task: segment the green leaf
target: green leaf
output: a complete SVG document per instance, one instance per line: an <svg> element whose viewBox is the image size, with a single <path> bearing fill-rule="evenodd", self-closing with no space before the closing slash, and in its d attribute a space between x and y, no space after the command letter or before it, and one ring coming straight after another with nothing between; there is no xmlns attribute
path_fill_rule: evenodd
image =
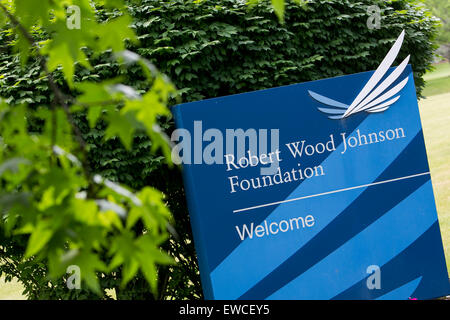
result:
<svg viewBox="0 0 450 320"><path fill-rule="evenodd" d="M155 142L154 147L159 147L168 144L166 140L161 139L163 132L156 132L157 127L156 122L158 116L165 115L169 116L170 114L167 104L170 94L175 92L175 88L171 84L164 80L162 76L158 76L154 81L152 89L143 95L142 99L130 100L127 101L123 109L121 109L121 114L125 116L129 115L129 116L133 117L145 126L148 135L152 137L157 136L159 137L153 141Z"/></svg>
<svg viewBox="0 0 450 320"><path fill-rule="evenodd" d="M0 11L0 28L2 28L6 25L7 21L8 21L6 16L4 12L2 11Z"/></svg>
<svg viewBox="0 0 450 320"><path fill-rule="evenodd" d="M20 165L26 164L30 164L31 162L28 160L24 158L12 158L2 162L0 165L0 176L2 176L4 172L9 171L13 172L17 172L19 168Z"/></svg>
<svg viewBox="0 0 450 320"><path fill-rule="evenodd" d="M285 0L271 0L272 5L277 16L281 23L282 22L284 21L285 3Z"/></svg>
<svg viewBox="0 0 450 320"><path fill-rule="evenodd" d="M111 49L115 52L119 52L125 50L125 40L128 40L132 42L138 41L134 32L131 28L132 21L129 15L124 14L124 15L109 21L103 24L100 24L97 30L97 35L100 39L99 44L99 50L102 51L109 49Z"/></svg>
<svg viewBox="0 0 450 320"><path fill-rule="evenodd" d="M50 10L49 0L38 0L40 1L32 0L14 0L15 8L15 16L19 17L20 22L27 30L33 25L40 21L45 24L50 19L49 8Z"/></svg>
<svg viewBox="0 0 450 320"><path fill-rule="evenodd" d="M109 270L113 270L123 264L124 266L122 270L122 279L121 286L124 287L136 274L139 268L139 264L135 257L135 254L138 249L134 241L133 233L127 231L122 234L114 239L111 246L110 253L114 256L109 266Z"/></svg>
<svg viewBox="0 0 450 320"><path fill-rule="evenodd" d="M117 94L114 94L107 88L112 84L116 83L119 79L99 83L89 82L86 81L75 85L76 89L83 93L77 98L77 102L83 105L87 105L87 109L88 111L87 116L89 124L92 129L101 115L103 110L105 110L114 106L113 100L116 98Z"/></svg>
<svg viewBox="0 0 450 320"><path fill-rule="evenodd" d="M107 129L105 133L105 139L109 139L113 137L119 137L125 147L129 150L131 150L132 141L134 132L135 132L136 126L135 122L131 114L122 115L115 111L111 111L113 112L108 112L108 116L109 124Z"/></svg>
<svg viewBox="0 0 450 320"><path fill-rule="evenodd" d="M149 235L143 235L138 239L137 244L140 249L136 254L140 264L140 268L145 278L149 284L152 291L155 296L157 292L157 273L156 264L160 264L165 265L174 263L174 260L170 256L163 252L161 250L158 246L162 239L155 239Z"/></svg>
<svg viewBox="0 0 450 320"><path fill-rule="evenodd" d="M48 243L52 236L54 231L52 229L50 223L45 221L41 220L34 228L32 233L29 239L27 247L25 254L25 258L28 258L36 254Z"/></svg>
<svg viewBox="0 0 450 320"><path fill-rule="evenodd" d="M169 210L164 202L164 197L163 193L156 189L149 187L144 187L137 195L143 205L132 207L127 218L126 227L127 229L131 229L139 219L142 219L145 226L152 233L156 234L159 229L165 230L166 223L166 219L170 219L171 215Z"/></svg>
<svg viewBox="0 0 450 320"><path fill-rule="evenodd" d="M82 27L79 29L68 29L65 14L49 26L49 30L53 35L51 40L42 48L42 52L49 55L48 64L49 71L55 70L58 66L62 66L62 71L67 82L72 89L73 85L73 78L76 62L88 68L91 67L83 50L86 47L96 48L96 37L95 30L98 30L99 25L96 21L91 8L86 0L81 0L76 3L81 6Z"/></svg>
<svg viewBox="0 0 450 320"><path fill-rule="evenodd" d="M97 254L90 251L82 250L76 254L74 258L66 262L68 264L79 266L81 274L81 278L92 291L99 295L102 294L98 278L96 272L102 272L107 270L105 265L99 258Z"/></svg>
<svg viewBox="0 0 450 320"><path fill-rule="evenodd" d="M87 117L89 124L89 125L91 128L95 127L96 124L98 119L101 115L104 108L100 106L90 106L88 109Z"/></svg>

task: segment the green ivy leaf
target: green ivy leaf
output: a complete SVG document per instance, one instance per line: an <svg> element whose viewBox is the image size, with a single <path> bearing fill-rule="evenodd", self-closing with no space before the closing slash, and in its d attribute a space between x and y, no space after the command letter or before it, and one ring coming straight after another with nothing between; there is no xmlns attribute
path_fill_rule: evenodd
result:
<svg viewBox="0 0 450 320"><path fill-rule="evenodd" d="M67 28L64 21L57 21L52 27L53 31L55 34L52 40L43 48L43 52L49 56L48 61L48 67L49 71L54 71L61 65L64 77L70 87L73 87L73 79L75 68L75 64L79 63L89 68L90 66L86 56L82 49L84 47L89 44L90 35L85 33L84 29L75 29L71 30Z"/></svg>
<svg viewBox="0 0 450 320"><path fill-rule="evenodd" d="M125 40L132 42L138 41L134 32L131 28L132 21L129 15L123 15L119 17L99 25L97 31L97 35L101 41L99 41L99 50L102 51L109 49L111 49L115 52L119 52L125 50Z"/></svg>
<svg viewBox="0 0 450 320"><path fill-rule="evenodd" d="M33 0L14 0L15 8L15 15L18 16L21 23L29 31L30 27L40 21L46 25L50 18L49 10L50 8L49 0L41 0L37 1Z"/></svg>

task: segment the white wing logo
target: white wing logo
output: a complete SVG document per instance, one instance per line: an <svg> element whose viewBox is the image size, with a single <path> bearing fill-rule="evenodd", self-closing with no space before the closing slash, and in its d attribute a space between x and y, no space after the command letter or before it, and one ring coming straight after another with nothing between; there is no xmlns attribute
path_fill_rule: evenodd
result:
<svg viewBox="0 0 450 320"><path fill-rule="evenodd" d="M381 81L395 60L401 48L405 34L404 30L400 35L380 65L361 91L350 105L345 104L331 99L316 93L312 91L308 91L311 97L317 101L327 106L318 109L328 115L329 119L342 119L363 111L370 113L376 113L385 111L400 98L400 95L394 96L404 88L408 81L408 76L392 88L387 90L401 75L405 69L410 59L410 55L407 56L400 65L396 67L392 73L382 81Z"/></svg>

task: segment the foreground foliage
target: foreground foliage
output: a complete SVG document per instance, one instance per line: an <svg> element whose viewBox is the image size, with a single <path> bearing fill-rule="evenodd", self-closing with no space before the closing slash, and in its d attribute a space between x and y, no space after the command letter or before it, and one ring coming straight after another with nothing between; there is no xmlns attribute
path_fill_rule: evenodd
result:
<svg viewBox="0 0 450 320"><path fill-rule="evenodd" d="M32 297L46 298L44 289L49 280L61 279L70 265L78 268L83 285L88 291L100 296L105 295L98 279L99 275L120 273L120 287L124 287L140 271L146 280L153 294L157 294L157 264L170 264L174 260L159 247L168 237L167 228L171 215L165 204L164 195L153 187L144 187L137 191L130 190L96 173L90 164L88 153L91 148L83 136L77 116L85 114L89 127L94 127L100 121L106 121L105 140L118 136L124 146L130 148L133 133L138 132L152 139L153 149L161 148L167 157L170 149L156 121L158 116L168 116L167 102L174 88L150 63L134 53L125 50L125 40L136 41L136 36L130 25L131 19L121 1L107 1L101 4L114 15L101 21L95 18L96 12L89 1L38 1L19 0L1 2L0 9L8 28L2 38L19 54L7 58L5 62L21 71L36 72L37 80L28 74L13 84L2 84L14 90L22 81L32 86L27 90L19 89L18 94L22 97L28 93L36 100L18 101L8 96L0 105L1 162L0 171L1 181L2 237L13 239L14 246L22 245L21 249L13 251L7 240L2 242L2 271L18 276L25 286L25 293ZM139 91L122 83L125 78L115 78L100 82L95 79L74 80L75 67L91 68L90 61L107 51L120 67L129 63L139 66L145 86ZM65 7L70 5L77 5L81 12L82 29L69 28ZM26 63L29 59L34 62L31 71ZM47 92L40 94L35 91L36 86ZM36 269L44 274L35 278ZM3 82L11 80L3 75Z"/></svg>

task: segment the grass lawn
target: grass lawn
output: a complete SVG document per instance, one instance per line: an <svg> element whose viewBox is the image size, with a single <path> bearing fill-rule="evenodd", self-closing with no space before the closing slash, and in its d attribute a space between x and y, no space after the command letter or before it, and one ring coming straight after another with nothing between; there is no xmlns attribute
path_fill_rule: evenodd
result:
<svg viewBox="0 0 450 320"><path fill-rule="evenodd" d="M450 85L447 89L447 93L430 97L420 101L420 111L430 167L438 212L448 271L450 268L450 145L448 141L450 134Z"/></svg>
<svg viewBox="0 0 450 320"><path fill-rule="evenodd" d="M425 75L424 78L426 82L426 86L422 94L426 97L428 97L445 93L450 92L450 63L442 63L435 66L435 70L432 72Z"/></svg>
<svg viewBox="0 0 450 320"><path fill-rule="evenodd" d="M450 63L446 62L448 63L441 63L434 65L435 69L432 72L428 73L424 76L424 80L426 81L433 80L441 78L449 77L450 75Z"/></svg>
<svg viewBox="0 0 450 320"><path fill-rule="evenodd" d="M425 75L426 86L423 93L427 98L419 102L423 128L426 144L438 212L443 242L446 256L447 267L450 275L450 145L448 141L450 135L450 62L435 65L435 70Z"/></svg>

